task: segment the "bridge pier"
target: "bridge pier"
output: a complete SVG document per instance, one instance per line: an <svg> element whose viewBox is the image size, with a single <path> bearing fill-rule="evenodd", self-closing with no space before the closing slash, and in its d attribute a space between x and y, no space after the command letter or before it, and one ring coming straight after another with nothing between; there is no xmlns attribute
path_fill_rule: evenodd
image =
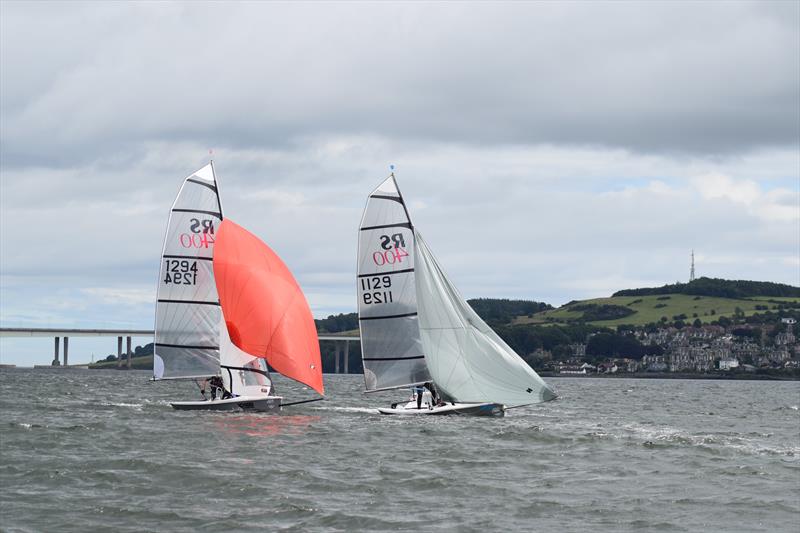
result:
<svg viewBox="0 0 800 533"><path fill-rule="evenodd" d="M60 337L55 337L54 350L54 359L51 364L53 366L60 366L59 353Z"/></svg>
<svg viewBox="0 0 800 533"><path fill-rule="evenodd" d="M340 370L340 349L339 344L337 341L334 345L335 351L334 350L335 356L335 369L334 374L338 374Z"/></svg>
<svg viewBox="0 0 800 533"><path fill-rule="evenodd" d="M133 368L133 353L132 337L146 337L153 338L154 330L114 329L43 328L12 328L0 327L0 338L11 337L46 337L54 339L54 356L51 362L51 367L69 366L69 337L117 337L117 368L123 369L123 336L127 341L126 361L128 368ZM360 338L356 336L350 336L327 334L319 334L319 342L331 341L335 343L334 370L327 366L326 370L333 370L337 373L349 373L350 342L359 342ZM64 357L63 366L60 358L61 337L64 337ZM344 356L344 364L342 364L341 356Z"/></svg>

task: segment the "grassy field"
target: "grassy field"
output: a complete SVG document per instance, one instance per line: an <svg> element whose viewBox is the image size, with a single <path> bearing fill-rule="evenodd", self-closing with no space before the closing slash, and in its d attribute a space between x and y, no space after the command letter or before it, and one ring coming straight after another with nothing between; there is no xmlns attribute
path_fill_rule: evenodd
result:
<svg viewBox="0 0 800 533"><path fill-rule="evenodd" d="M613 327L623 324L642 325L659 321L665 315L671 323L675 315L686 314L685 322L690 323L698 318L705 323L711 322L722 316L732 317L738 306L746 316L765 311L756 309L756 306L766 306L771 310L777 309L777 303L800 302L800 298L775 298L771 297L738 299L671 294L670 295L628 296L602 298L575 302L554 310L537 313L530 317L522 316L516 318L513 324L536 324L563 323L571 320L580 319L584 312L571 309L576 305L592 304L625 306L636 312L626 317L612 320L592 321L594 325Z"/></svg>

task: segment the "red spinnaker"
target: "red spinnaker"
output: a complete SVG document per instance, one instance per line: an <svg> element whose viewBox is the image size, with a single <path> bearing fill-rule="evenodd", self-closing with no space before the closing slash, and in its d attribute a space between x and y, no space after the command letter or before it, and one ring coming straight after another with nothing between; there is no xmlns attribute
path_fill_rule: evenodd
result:
<svg viewBox="0 0 800 533"><path fill-rule="evenodd" d="M278 256L260 239L229 219L224 219L216 233L213 267L219 299L232 342L242 350L254 356L266 359L270 366L283 375L310 386L320 394L324 394L319 343L312 314L302 291L290 271Z"/></svg>

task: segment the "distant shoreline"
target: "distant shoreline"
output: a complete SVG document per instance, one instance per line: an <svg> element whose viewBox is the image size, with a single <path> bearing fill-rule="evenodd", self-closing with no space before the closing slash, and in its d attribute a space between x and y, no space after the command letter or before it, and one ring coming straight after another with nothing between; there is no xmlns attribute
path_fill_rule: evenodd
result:
<svg viewBox="0 0 800 533"><path fill-rule="evenodd" d="M763 381L800 381L800 376L794 376L788 375L784 376L760 374L745 374L741 373L733 374L672 373L660 373L656 372L640 373L630 373L600 374L596 373L588 374L563 374L551 372L539 372L540 377L571 378L585 379L600 378L625 379L676 379L699 380L740 380Z"/></svg>
<svg viewBox="0 0 800 533"><path fill-rule="evenodd" d="M734 380L757 381L800 381L800 376L784 375L750 374L741 373L727 374L679 373L664 373L652 372L642 373L566 374L542 371L537 374L543 378L566 378L589 379L607 378L612 379L672 379L695 380ZM84 365L78 365L66 367L54 367L42 365L37 365L33 367L24 367L4 365L0 369L7 369L24 370L28 369L45 370L112 370L127 371L132 370L137 371L152 370L148 368L132 368L111 366L103 368L89 368ZM359 373L338 374L332 373L325 373L325 375L362 375Z"/></svg>

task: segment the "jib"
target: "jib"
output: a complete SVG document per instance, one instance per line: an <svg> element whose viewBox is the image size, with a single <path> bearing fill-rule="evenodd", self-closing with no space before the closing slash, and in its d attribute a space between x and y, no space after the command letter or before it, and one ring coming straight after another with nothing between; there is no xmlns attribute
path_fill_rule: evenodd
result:
<svg viewBox="0 0 800 533"><path fill-rule="evenodd" d="M200 220L193 217L190 221L190 231L196 234L201 233L209 234L214 234L214 229L213 220L208 219Z"/></svg>
<svg viewBox="0 0 800 533"><path fill-rule="evenodd" d="M381 242L381 246L384 250L388 250L392 248L405 248L404 237L402 233L396 233L390 236L388 235L382 235L380 238Z"/></svg>

